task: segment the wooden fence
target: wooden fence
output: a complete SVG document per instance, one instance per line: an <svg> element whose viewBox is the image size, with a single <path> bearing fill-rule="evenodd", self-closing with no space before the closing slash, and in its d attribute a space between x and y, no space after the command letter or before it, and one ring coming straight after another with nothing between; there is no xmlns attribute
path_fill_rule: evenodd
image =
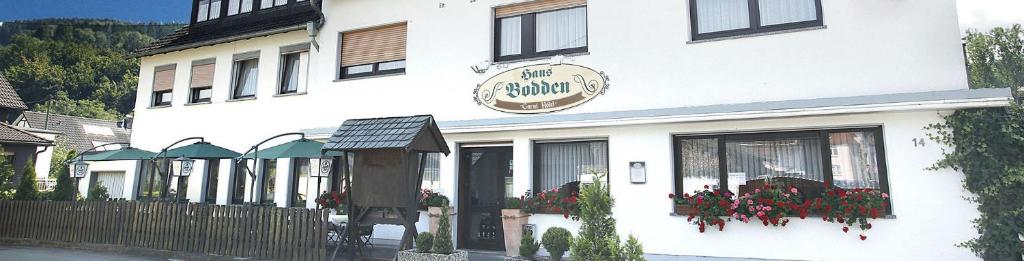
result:
<svg viewBox="0 0 1024 261"><path fill-rule="evenodd" d="M327 212L315 209L258 207L127 201L111 202L0 201L0 237L79 243L107 244L143 248L238 257L250 257L283 260L324 260L326 255Z"/></svg>

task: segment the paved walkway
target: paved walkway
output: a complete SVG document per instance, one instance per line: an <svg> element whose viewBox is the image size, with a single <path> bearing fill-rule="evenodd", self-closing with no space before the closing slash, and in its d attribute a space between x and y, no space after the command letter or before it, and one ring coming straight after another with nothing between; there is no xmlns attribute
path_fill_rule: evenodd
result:
<svg viewBox="0 0 1024 261"><path fill-rule="evenodd" d="M25 261L29 260L36 261L64 261L68 260L83 261L155 261L159 260L166 261L166 259L160 259L149 257L142 257L80 250L57 248L17 246L6 246L0 245L0 261Z"/></svg>

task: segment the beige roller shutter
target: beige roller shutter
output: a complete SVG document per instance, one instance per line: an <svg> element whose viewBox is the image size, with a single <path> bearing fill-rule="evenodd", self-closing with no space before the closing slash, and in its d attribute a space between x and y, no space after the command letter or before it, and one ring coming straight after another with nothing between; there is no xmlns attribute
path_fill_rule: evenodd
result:
<svg viewBox="0 0 1024 261"><path fill-rule="evenodd" d="M523 3L504 6L495 8L495 17L498 18L546 11L586 5L587 4L587 0L536 0Z"/></svg>
<svg viewBox="0 0 1024 261"><path fill-rule="evenodd" d="M406 59L407 23L402 23L389 25L378 27L347 32L342 34L342 43L341 62L342 66L347 66L367 64L391 61L402 60Z"/></svg>
<svg viewBox="0 0 1024 261"><path fill-rule="evenodd" d="M156 68L154 76L153 91L163 91L172 90L174 82L175 74L175 70L176 66L171 65L169 66L161 66Z"/></svg>
<svg viewBox="0 0 1024 261"><path fill-rule="evenodd" d="M213 85L213 81L215 65L214 63L210 63L206 64L193 64L191 74L190 88L206 87L210 87Z"/></svg>

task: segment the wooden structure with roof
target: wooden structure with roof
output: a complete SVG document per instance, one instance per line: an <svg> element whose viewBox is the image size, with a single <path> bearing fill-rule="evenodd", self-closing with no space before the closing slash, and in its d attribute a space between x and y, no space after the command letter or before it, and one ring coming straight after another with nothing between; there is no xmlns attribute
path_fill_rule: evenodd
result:
<svg viewBox="0 0 1024 261"><path fill-rule="evenodd" d="M355 228L366 225L385 224L401 225L406 228L399 245L399 250L409 249L416 234L418 191L422 182L425 159L428 153L443 153L447 155L450 151L432 116L422 115L418 116L346 120L323 146L321 153L342 152L339 162L352 162L351 170L343 167L342 172L346 189L349 193L349 228ZM358 229L348 229L349 235L354 243ZM355 249L350 249L351 256L355 254Z"/></svg>

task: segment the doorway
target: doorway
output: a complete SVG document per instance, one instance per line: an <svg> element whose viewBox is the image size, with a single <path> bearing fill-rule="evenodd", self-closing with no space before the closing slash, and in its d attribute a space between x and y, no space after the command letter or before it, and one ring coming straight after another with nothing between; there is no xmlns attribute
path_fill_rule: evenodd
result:
<svg viewBox="0 0 1024 261"><path fill-rule="evenodd" d="M460 150L459 189L458 242L459 248L500 251L504 251L504 239L501 216L501 210L504 206L507 195L506 191L511 191L513 173L512 162L512 146L496 146L494 147L465 147Z"/></svg>

